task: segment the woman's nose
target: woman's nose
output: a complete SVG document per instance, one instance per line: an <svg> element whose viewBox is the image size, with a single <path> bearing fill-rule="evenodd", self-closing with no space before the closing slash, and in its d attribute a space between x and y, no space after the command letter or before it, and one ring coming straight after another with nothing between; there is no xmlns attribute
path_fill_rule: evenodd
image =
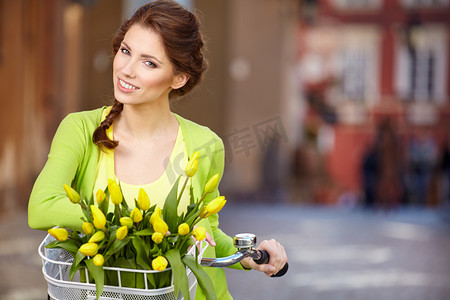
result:
<svg viewBox="0 0 450 300"><path fill-rule="evenodd" d="M129 77L134 77L135 73L135 63L134 61L130 59L127 63L123 66L122 71L123 74Z"/></svg>

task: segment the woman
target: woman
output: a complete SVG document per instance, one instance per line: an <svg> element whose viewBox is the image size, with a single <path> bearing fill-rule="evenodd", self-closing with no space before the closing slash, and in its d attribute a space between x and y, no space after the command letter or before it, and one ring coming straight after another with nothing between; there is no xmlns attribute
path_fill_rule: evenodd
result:
<svg viewBox="0 0 450 300"><path fill-rule="evenodd" d="M199 170L190 183L195 195L199 195L207 180L215 174L223 172L224 150L222 140L210 130L172 113L168 104L171 98L184 95L198 84L206 67L203 51L203 43L197 18L191 13L173 1L155 1L142 7L120 27L113 41L114 58L113 67L113 77L115 101L113 106L68 115L61 123L53 140L48 160L34 186L29 203L29 224L31 228L46 229L54 226L75 227L80 225L81 212L68 201L62 188L63 184L73 185L82 195L91 195L100 188L106 188L108 177L121 182L125 199L133 199L141 187L145 189L154 203L162 207L167 192L173 183L181 166L185 165L189 156L196 151L200 152ZM218 229L218 215L212 215L201 224L207 228L209 246L204 257L225 257L235 252L231 238ZM270 275L274 274L282 268L287 260L284 248L275 240L261 242L259 247L269 252L271 259L269 264L257 265L250 259L246 259L234 268L256 269ZM219 268L205 268L214 283L218 299L232 299L227 289L224 271ZM209 201L220 194L217 189L204 200ZM204 297L202 291L198 289L197 300Z"/></svg>

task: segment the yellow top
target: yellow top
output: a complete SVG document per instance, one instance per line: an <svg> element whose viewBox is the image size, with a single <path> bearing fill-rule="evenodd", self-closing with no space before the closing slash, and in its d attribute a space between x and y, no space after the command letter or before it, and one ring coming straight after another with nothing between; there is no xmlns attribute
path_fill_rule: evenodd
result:
<svg viewBox="0 0 450 300"><path fill-rule="evenodd" d="M179 194L186 178L184 171L188 160L188 156L185 145L181 128L179 127L176 140L164 171L160 177L153 182L141 185L135 185L123 182L118 179L115 174L114 159L114 150L106 149L100 152L99 161L97 167L96 176L93 193L95 198L95 193L100 189L105 190L108 182L108 178L111 178L120 184L124 198L131 209L135 207L135 199L137 200L140 188L144 189L150 198L151 206L155 204L162 209L166 198L177 178L182 175L178 188ZM190 202L189 190L190 180L189 180L179 204L178 209L179 214L185 211ZM106 131L109 138L113 140L113 126L111 125ZM114 211L111 202L109 211ZM108 114L105 110L103 118Z"/></svg>

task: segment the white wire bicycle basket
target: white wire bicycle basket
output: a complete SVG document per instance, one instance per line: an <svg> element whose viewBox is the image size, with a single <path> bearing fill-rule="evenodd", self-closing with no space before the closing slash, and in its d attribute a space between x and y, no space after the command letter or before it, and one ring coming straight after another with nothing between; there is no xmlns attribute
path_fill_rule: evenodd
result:
<svg viewBox="0 0 450 300"><path fill-rule="evenodd" d="M42 271L47 282L50 299L59 300L96 300L96 286L92 283L85 283L80 281L80 272L86 272L85 278L89 278L86 267L77 271L72 281L69 278L69 272L74 259L70 253L63 249L57 248L47 248L44 246L54 240L53 236L47 235L40 245L38 251L43 263ZM145 289L135 288L123 287L121 281L121 273L129 273L131 272L143 274L145 278L149 273L157 273L161 271L132 269L108 267L104 267L105 271L117 272L118 286L104 285L103 291L99 298L101 300L184 300L180 291L176 298L173 284L165 288L153 289L149 289L145 279ZM194 274L190 269L186 267L188 278L190 299L195 299L197 284L197 280ZM202 242L199 253L198 258L200 260L208 244ZM192 247L186 255L193 255L196 247Z"/></svg>

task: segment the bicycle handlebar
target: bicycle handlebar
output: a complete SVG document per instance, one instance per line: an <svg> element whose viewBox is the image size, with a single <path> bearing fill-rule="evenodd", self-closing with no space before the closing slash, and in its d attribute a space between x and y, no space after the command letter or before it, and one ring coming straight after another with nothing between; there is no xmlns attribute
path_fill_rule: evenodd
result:
<svg viewBox="0 0 450 300"><path fill-rule="evenodd" d="M259 250L258 248L258 250L260 257L261 258L256 259L254 258L255 263L260 264L266 264L269 262L270 258L270 256L268 252L264 250ZM287 262L286 263L282 269L275 274L271 275L271 277L280 277L284 275L285 275L288 270L289 266Z"/></svg>

